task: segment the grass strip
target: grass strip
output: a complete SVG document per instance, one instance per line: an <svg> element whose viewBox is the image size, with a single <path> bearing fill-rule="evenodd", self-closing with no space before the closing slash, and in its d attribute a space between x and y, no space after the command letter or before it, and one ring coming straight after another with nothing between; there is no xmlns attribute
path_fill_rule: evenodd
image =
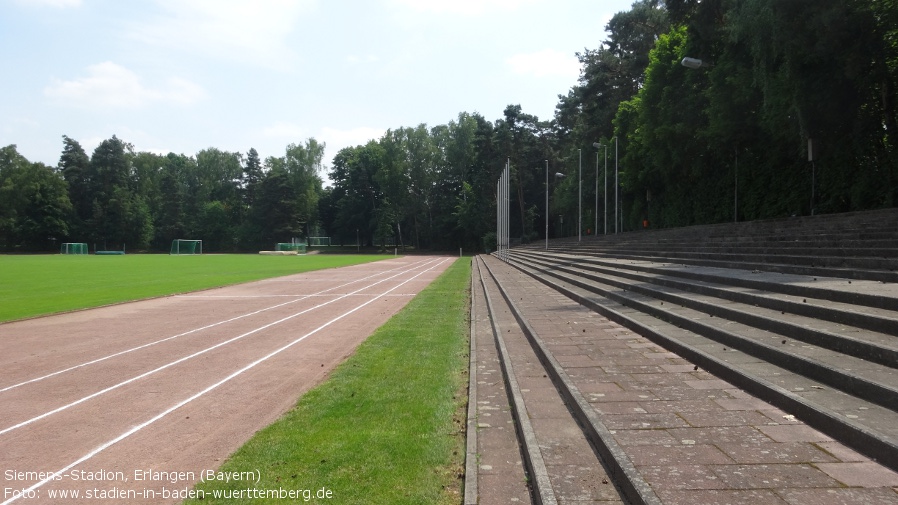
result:
<svg viewBox="0 0 898 505"><path fill-rule="evenodd" d="M194 505L212 503L245 504L284 503L283 493L295 491L294 502L356 504L459 504L462 497L467 366L470 260L455 261L452 266L362 344L350 358L335 369L327 381L305 394L293 409L254 436L222 465L220 472L259 472L261 479L248 493L246 482L207 481L196 485L203 498L185 502Z"/></svg>
<svg viewBox="0 0 898 505"><path fill-rule="evenodd" d="M387 256L367 255L337 255L271 256L230 254L187 256L152 255L99 256L89 255L0 255L0 322L47 314L192 291L320 269L338 267L384 259Z"/></svg>

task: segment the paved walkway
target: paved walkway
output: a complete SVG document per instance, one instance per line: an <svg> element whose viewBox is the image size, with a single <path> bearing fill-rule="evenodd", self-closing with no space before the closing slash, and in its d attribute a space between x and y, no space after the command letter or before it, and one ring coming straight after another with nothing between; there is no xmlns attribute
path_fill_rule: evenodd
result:
<svg viewBox="0 0 898 505"><path fill-rule="evenodd" d="M898 504L898 474L843 446L784 412L697 368L687 361L623 327L580 306L511 267L489 256L486 261L559 363L645 481L664 504L883 504ZM490 372L489 380L479 380L476 394L483 402L497 379L499 366L483 364L481 373ZM481 467L479 479L496 479L494 470ZM487 444L480 444L482 461L492 458ZM479 341L493 336L478 330L478 351L486 346ZM479 319L485 310L475 296L475 313ZM481 480L481 493L484 497L486 482ZM508 408L498 403L489 407ZM489 413L481 408L478 415ZM509 474L513 480L521 477Z"/></svg>

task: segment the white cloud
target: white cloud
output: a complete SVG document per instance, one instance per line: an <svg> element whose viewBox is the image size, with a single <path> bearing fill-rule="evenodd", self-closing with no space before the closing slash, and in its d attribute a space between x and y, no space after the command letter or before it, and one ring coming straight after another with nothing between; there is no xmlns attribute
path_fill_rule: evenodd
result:
<svg viewBox="0 0 898 505"><path fill-rule="evenodd" d="M386 129L370 127L359 127L348 129L337 129L329 127L323 127L318 140L327 143L328 151L334 154L342 148L366 144L371 140L378 140L386 133Z"/></svg>
<svg viewBox="0 0 898 505"><path fill-rule="evenodd" d="M370 140L378 140L386 133L386 129L382 128L368 127L363 127L365 126L346 129L340 129L329 127L323 127L315 138L326 145L325 155L324 159L328 163L335 157L338 152L344 148L367 144Z"/></svg>
<svg viewBox="0 0 898 505"><path fill-rule="evenodd" d="M515 73L537 77L554 76L560 76L575 79L579 77L580 69L580 63L574 54L568 54L549 49L538 52L514 55L505 61Z"/></svg>
<svg viewBox="0 0 898 505"><path fill-rule="evenodd" d="M151 44L228 60L234 60L279 68L289 66L295 56L287 41L287 37L293 30L300 15L316 6L318 0L157 0L157 4L162 8L163 14L136 26L131 34L136 38Z"/></svg>
<svg viewBox="0 0 898 505"><path fill-rule="evenodd" d="M380 61L380 59L378 56L371 54L365 56L361 56L353 54L346 57L346 61L351 64L370 63L376 63Z"/></svg>
<svg viewBox="0 0 898 505"><path fill-rule="evenodd" d="M82 0L16 0L19 4L31 6L45 6L58 8L79 7L82 5Z"/></svg>
<svg viewBox="0 0 898 505"><path fill-rule="evenodd" d="M108 61L86 67L88 76L66 81L59 80L44 89L45 95L67 105L85 108L103 107L116 108L139 108L154 103L190 104L205 98L206 94L202 87L192 82L176 77L168 78L160 88L147 88L136 73L120 65Z"/></svg>
<svg viewBox="0 0 898 505"><path fill-rule="evenodd" d="M540 0L393 0L400 6L410 8L419 12L426 12L438 14L455 14L467 16L476 16L488 11L503 11L514 10L519 7L535 3Z"/></svg>
<svg viewBox="0 0 898 505"><path fill-rule="evenodd" d="M268 137L289 138L298 141L307 135L307 131L298 125L291 123L282 121L278 121L271 126L263 129L262 134Z"/></svg>

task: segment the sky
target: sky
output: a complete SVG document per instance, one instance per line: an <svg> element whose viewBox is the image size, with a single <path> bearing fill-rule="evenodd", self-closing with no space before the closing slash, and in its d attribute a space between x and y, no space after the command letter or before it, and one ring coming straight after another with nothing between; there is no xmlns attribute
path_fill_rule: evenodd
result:
<svg viewBox="0 0 898 505"><path fill-rule="evenodd" d="M326 144L325 167L340 149L380 138L388 128L446 125L462 112L478 113L491 122L501 117L508 104L520 104L526 113L551 120L559 97L576 85L580 68L575 53L596 48L608 37L603 28L615 13L630 10L631 0L0 0L0 146L14 144L25 158L54 166L58 163L64 134L80 142L89 156L101 141L115 135L140 151L194 155L205 147L243 153L254 147L262 158L284 155L287 145L313 138Z"/></svg>

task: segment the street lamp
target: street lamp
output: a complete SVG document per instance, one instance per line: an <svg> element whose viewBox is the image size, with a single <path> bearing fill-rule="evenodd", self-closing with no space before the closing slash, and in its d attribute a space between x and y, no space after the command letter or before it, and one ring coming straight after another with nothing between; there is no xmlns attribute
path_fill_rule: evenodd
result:
<svg viewBox="0 0 898 505"><path fill-rule="evenodd" d="M696 58L688 57L684 57L681 61L681 65L688 68L693 69L697 69L705 67L712 67L713 65L712 63Z"/></svg>
<svg viewBox="0 0 898 505"><path fill-rule="evenodd" d="M548 165L548 160L545 160L546 179L545 214L545 250L548 250L548 242L549 220L549 188ZM566 176L561 173L556 173L554 178L562 178Z"/></svg>
<svg viewBox="0 0 898 505"><path fill-rule="evenodd" d="M734 222L738 222L738 149L734 147ZM688 57L684 57L681 61L681 65L691 69L697 69L705 67L712 67L713 65L700 59ZM813 193L813 187L812 189L812 195Z"/></svg>
<svg viewBox="0 0 898 505"><path fill-rule="evenodd" d="M593 147L598 149L604 147L605 153L604 160L605 158L605 166L604 189L604 219L603 234L607 235L607 180L608 176L607 167L607 150L608 146L597 142L593 143ZM598 170L598 151L597 153L597 172ZM598 175L596 175L596 187L597 185L597 181ZM597 214L597 203L596 205L596 216ZM597 198L597 188L596 190L596 200ZM597 232L597 223L596 225L596 234Z"/></svg>

